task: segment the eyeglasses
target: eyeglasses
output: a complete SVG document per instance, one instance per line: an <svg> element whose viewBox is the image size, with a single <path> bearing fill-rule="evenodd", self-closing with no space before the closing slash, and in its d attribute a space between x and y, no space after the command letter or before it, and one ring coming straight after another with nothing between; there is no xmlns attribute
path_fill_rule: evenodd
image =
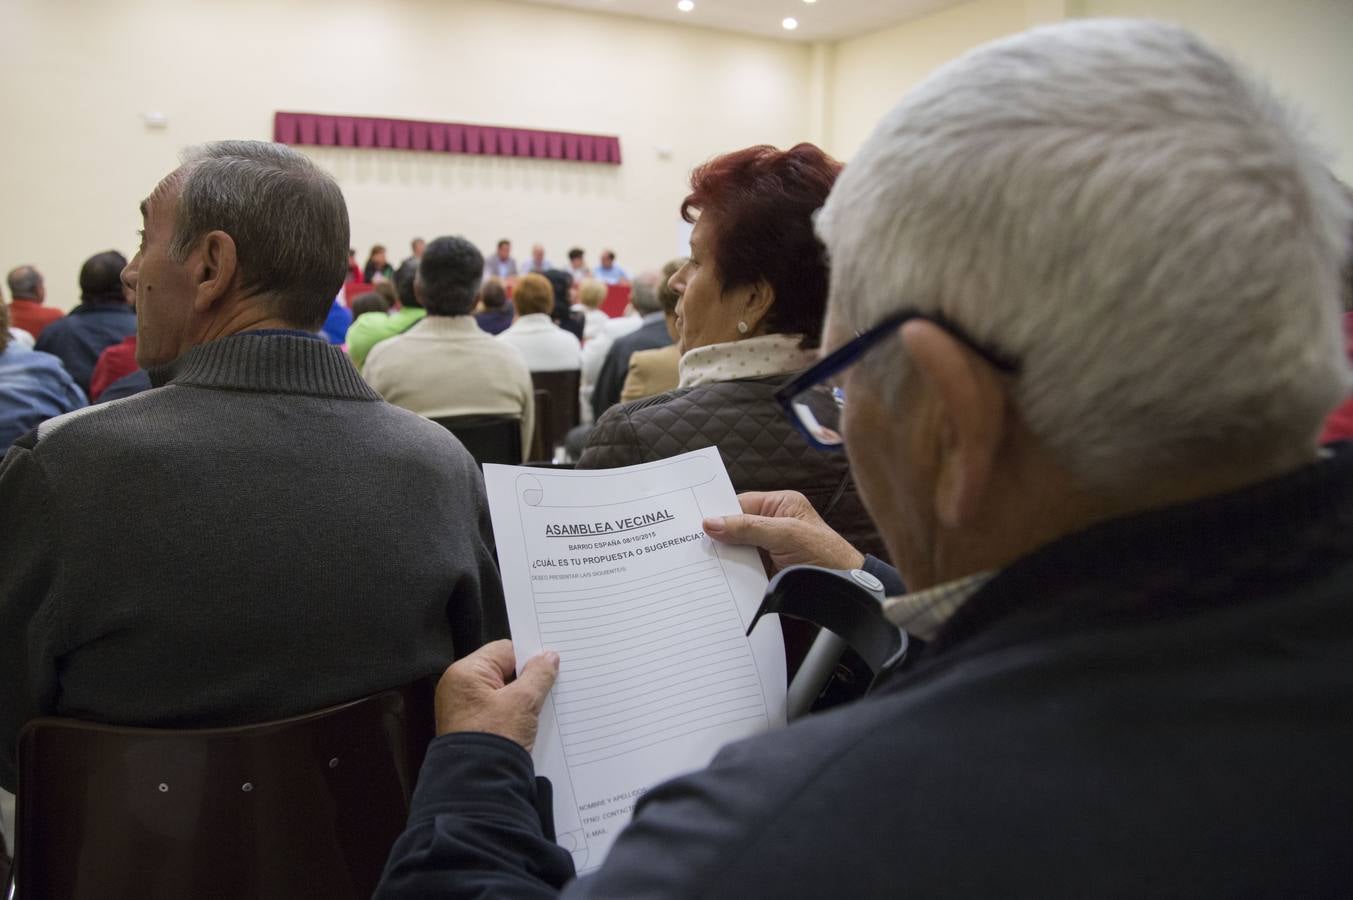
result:
<svg viewBox="0 0 1353 900"><path fill-rule="evenodd" d="M820 449L833 450L842 449L841 419L845 398L843 389L826 383L854 363L906 321L917 319L928 321L943 329L998 370L1007 374L1018 373L1018 361L977 343L960 328L938 314L905 310L889 316L842 346L778 389L775 396L787 414L810 444Z"/></svg>

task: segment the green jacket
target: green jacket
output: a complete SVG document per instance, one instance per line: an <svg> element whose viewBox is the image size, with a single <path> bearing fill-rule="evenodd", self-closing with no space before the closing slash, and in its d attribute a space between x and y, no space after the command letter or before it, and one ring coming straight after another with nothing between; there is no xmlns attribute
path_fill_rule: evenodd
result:
<svg viewBox="0 0 1353 900"><path fill-rule="evenodd" d="M426 310L419 307L405 307L392 313L371 312L360 314L349 328L346 335L346 343L351 360L360 371L372 347L379 342L404 332L426 316Z"/></svg>

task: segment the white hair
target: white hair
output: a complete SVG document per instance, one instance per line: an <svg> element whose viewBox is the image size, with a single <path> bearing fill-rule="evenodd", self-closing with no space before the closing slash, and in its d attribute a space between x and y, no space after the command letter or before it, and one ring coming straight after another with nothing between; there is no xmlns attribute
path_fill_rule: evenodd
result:
<svg viewBox="0 0 1353 900"><path fill-rule="evenodd" d="M1339 322L1341 267L1351 240L1349 203L1319 154L1280 104L1190 32L1145 20L1089 20L1041 28L980 47L939 70L888 113L842 173L817 224L832 261L830 320L847 329L861 330L904 308L943 315L979 342L1021 362L1012 392L1024 420L1041 442L1086 485L1122 489L1153 475L1189 472L1214 457L1260 461L1259 454L1312 442L1323 418L1351 387ZM870 366L888 365L897 383L896 355L875 353Z"/></svg>

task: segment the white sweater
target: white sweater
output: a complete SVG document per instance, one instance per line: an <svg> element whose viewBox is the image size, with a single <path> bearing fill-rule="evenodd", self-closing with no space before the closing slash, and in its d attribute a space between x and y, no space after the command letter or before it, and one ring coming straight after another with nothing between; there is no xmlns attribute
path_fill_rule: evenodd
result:
<svg viewBox="0 0 1353 900"><path fill-rule="evenodd" d="M531 372L575 370L580 367L581 355L581 344L574 335L560 328L544 312L520 316L512 325L497 336L498 341L513 346L520 352Z"/></svg>
<svg viewBox="0 0 1353 900"><path fill-rule="evenodd" d="M368 382L386 401L429 418L468 415L504 415L522 418L523 453L529 452L533 426L534 396L530 373L518 350L481 330L472 316L428 316L403 333L374 345L361 372Z"/></svg>

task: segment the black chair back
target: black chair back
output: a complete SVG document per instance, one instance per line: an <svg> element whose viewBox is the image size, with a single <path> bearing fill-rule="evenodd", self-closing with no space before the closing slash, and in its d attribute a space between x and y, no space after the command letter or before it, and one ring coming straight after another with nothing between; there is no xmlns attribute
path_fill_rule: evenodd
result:
<svg viewBox="0 0 1353 900"><path fill-rule="evenodd" d="M511 417L480 415L435 418L431 420L445 428L457 437L481 467L487 463L518 465L523 461L520 419Z"/></svg>
<svg viewBox="0 0 1353 900"><path fill-rule="evenodd" d="M535 432L530 459L538 461L552 461L555 447L562 444L568 432L580 423L579 399L580 370L532 372L533 385L537 399L535 422ZM543 411L539 399L543 391L550 398Z"/></svg>
<svg viewBox="0 0 1353 900"><path fill-rule="evenodd" d="M187 730L116 727L67 719L41 718L27 724L20 735L18 756L17 833L14 868L19 898L142 898L225 897L370 898L394 841L402 834L419 765L433 734L432 683L424 681L288 720L234 728Z"/></svg>

